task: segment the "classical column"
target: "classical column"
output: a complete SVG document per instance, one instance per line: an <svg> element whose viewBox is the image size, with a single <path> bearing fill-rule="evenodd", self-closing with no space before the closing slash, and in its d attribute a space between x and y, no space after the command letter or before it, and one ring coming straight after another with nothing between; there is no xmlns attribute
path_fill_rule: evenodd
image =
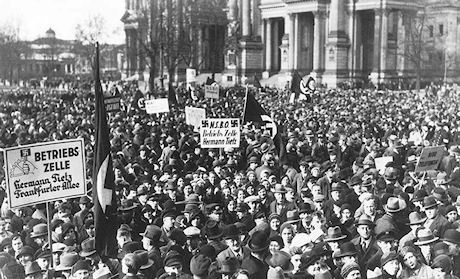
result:
<svg viewBox="0 0 460 279"><path fill-rule="evenodd" d="M294 29L293 34L294 38L293 53L294 64L293 65L293 69L298 69L298 65L299 47L299 36L300 38L299 29L299 14L296 13L294 19Z"/></svg>
<svg viewBox="0 0 460 279"><path fill-rule="evenodd" d="M296 14L290 14L288 15L289 19L289 25L290 23L289 32L289 68L290 70L294 69L295 43L295 22Z"/></svg>
<svg viewBox="0 0 460 279"><path fill-rule="evenodd" d="M266 71L270 72L272 68L272 44L273 46L272 37L272 22L270 18L265 20L266 22L266 36L265 51L266 57L265 55L266 63Z"/></svg>
<svg viewBox="0 0 460 279"><path fill-rule="evenodd" d="M388 36L388 22L389 10L384 10L381 16L382 16L382 27L381 34L382 32L381 38L381 42L380 49L379 51L381 55L380 57L381 73L384 73L380 75L383 77L385 73L386 69L387 71L387 66Z"/></svg>
<svg viewBox="0 0 460 279"><path fill-rule="evenodd" d="M242 0L242 36L251 36L251 10L250 8L251 4L250 0Z"/></svg>
<svg viewBox="0 0 460 279"><path fill-rule="evenodd" d="M278 30L279 26L279 21L277 20L275 20L272 22L273 34L272 46L274 46L272 52L272 58L273 56L272 65L272 69L279 70L280 60L279 51L280 53L279 46L279 34Z"/></svg>
<svg viewBox="0 0 460 279"><path fill-rule="evenodd" d="M379 60L381 48L380 47L381 43L380 42L380 33L381 35L380 24L381 10L379 9L375 9L374 11L375 15L374 24L374 32L373 53L373 71L374 73L378 73L379 69Z"/></svg>
<svg viewBox="0 0 460 279"><path fill-rule="evenodd" d="M325 60L324 62L325 44L325 37L326 29L325 31L326 17L326 11L317 11L312 14L314 14L314 35L313 58L313 71L316 73L320 73L324 71L324 66Z"/></svg>

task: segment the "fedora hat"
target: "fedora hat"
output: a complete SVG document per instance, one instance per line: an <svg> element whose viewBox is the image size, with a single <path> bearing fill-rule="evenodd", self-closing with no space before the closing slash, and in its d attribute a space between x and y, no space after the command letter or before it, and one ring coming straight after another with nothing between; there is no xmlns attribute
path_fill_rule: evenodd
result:
<svg viewBox="0 0 460 279"><path fill-rule="evenodd" d="M289 224L298 222L300 219L298 210L290 210L292 211L287 211L286 216L287 218L286 223L290 223Z"/></svg>
<svg viewBox="0 0 460 279"><path fill-rule="evenodd" d="M29 246L23 246L19 251L17 255L16 256L17 259L22 256L24 255L28 255L33 256L34 254L34 249Z"/></svg>
<svg viewBox="0 0 460 279"><path fill-rule="evenodd" d="M144 233L140 233L141 236L149 239L155 241L159 241L159 240L161 236L162 232L161 228L155 225L148 225L145 230Z"/></svg>
<svg viewBox="0 0 460 279"><path fill-rule="evenodd" d="M125 199L121 201L121 206L119 207L119 211L128 211L133 209L136 208L136 205L135 205L133 200L131 199Z"/></svg>
<svg viewBox="0 0 460 279"><path fill-rule="evenodd" d="M387 180L396 180L398 175L398 171L395 168L391 167L387 167L385 170L384 174L384 178Z"/></svg>
<svg viewBox="0 0 460 279"><path fill-rule="evenodd" d="M144 250L138 250L133 253L136 254L139 260L140 265L140 269L142 270L150 268L154 263L155 262L148 257L148 252Z"/></svg>
<svg viewBox="0 0 460 279"><path fill-rule="evenodd" d="M80 197L79 202L79 204L87 204L91 203L91 201L89 197L85 195L85 196Z"/></svg>
<svg viewBox="0 0 460 279"><path fill-rule="evenodd" d="M366 225L371 227L375 227L376 224L365 214L362 214L359 218L356 223L357 226L362 225Z"/></svg>
<svg viewBox="0 0 460 279"><path fill-rule="evenodd" d="M290 260L291 258L290 254L286 252L282 251L277 251L273 253L273 254L267 261L267 262L270 266L274 268L279 267L284 271L282 272L288 272L292 270L293 266Z"/></svg>
<svg viewBox="0 0 460 279"><path fill-rule="evenodd" d="M179 201L175 203L177 204L202 204L202 203L199 199L199 195L194 193L193 193L186 197L184 201Z"/></svg>
<svg viewBox="0 0 460 279"><path fill-rule="evenodd" d="M39 273L43 272L42 271L40 267L36 261L32 261L34 262L30 262L24 267L25 275L28 276L33 275Z"/></svg>
<svg viewBox="0 0 460 279"><path fill-rule="evenodd" d="M387 202L387 203L384 207L386 212L393 213L399 212L405 209L406 207L406 202L402 199L394 197L390 197Z"/></svg>
<svg viewBox="0 0 460 279"><path fill-rule="evenodd" d="M426 217L424 218L423 219L419 212L411 212L409 215L409 223L406 224L410 225L414 225L423 224L427 219Z"/></svg>
<svg viewBox="0 0 460 279"><path fill-rule="evenodd" d="M256 233L255 231L249 240L248 245L248 246L252 252L259 252L263 251L268 248L270 242L269 241L269 235L262 231L256 231Z"/></svg>
<svg viewBox="0 0 460 279"><path fill-rule="evenodd" d="M196 212L200 211L200 209L197 204L191 203L190 204L186 204L183 211L180 212L185 213L189 213Z"/></svg>
<svg viewBox="0 0 460 279"><path fill-rule="evenodd" d="M229 224L223 228L223 233L225 241L227 239L229 239L238 238L240 235L240 233L236 225L234 224Z"/></svg>
<svg viewBox="0 0 460 279"><path fill-rule="evenodd" d="M455 229L447 229L444 234L442 240L443 241L445 241L450 242L455 244L460 245L460 232Z"/></svg>
<svg viewBox="0 0 460 279"><path fill-rule="evenodd" d="M418 246L422 245L426 245L437 241L439 238L434 236L431 230L423 228L423 229L418 230L417 241L413 243Z"/></svg>
<svg viewBox="0 0 460 279"><path fill-rule="evenodd" d="M208 239L213 240L217 239L221 237L222 237L223 233L217 222L213 220L208 220L205 225L204 230L204 232Z"/></svg>
<svg viewBox="0 0 460 279"><path fill-rule="evenodd" d="M240 264L237 258L233 257L227 257L227 258L220 262L219 261L219 266L216 272L222 274L234 274L238 269L240 265Z"/></svg>
<svg viewBox="0 0 460 279"><path fill-rule="evenodd" d="M339 226L334 226L336 227L329 227L327 233L327 234L324 239L325 242L329 242L342 240L346 238L347 236L342 233L342 231Z"/></svg>
<svg viewBox="0 0 460 279"><path fill-rule="evenodd" d="M435 199L442 203L445 203L449 201L449 198L447 193L443 188L439 187L438 187L433 190L432 194Z"/></svg>
<svg viewBox="0 0 460 279"><path fill-rule="evenodd" d="M273 193L280 193L285 194L287 192L285 188L282 184L276 184L274 188Z"/></svg>
<svg viewBox="0 0 460 279"><path fill-rule="evenodd" d="M81 243L81 249L80 253L79 253L81 257L88 257L95 254L96 252L95 243L95 239L93 238L88 238Z"/></svg>
<svg viewBox="0 0 460 279"><path fill-rule="evenodd" d="M413 202L423 201L426 196L427 198L428 194L425 189L420 189L416 191L415 192L412 199Z"/></svg>
<svg viewBox="0 0 460 279"><path fill-rule="evenodd" d="M40 223L40 224L35 225L33 228L33 230L30 235L33 238L35 238L47 235L48 233L48 228L47 224Z"/></svg>
<svg viewBox="0 0 460 279"><path fill-rule="evenodd" d="M357 254L358 252L355 245L351 242L345 242L347 243L343 243L340 247L340 249L336 256L338 258L344 257L347 256L353 256Z"/></svg>
<svg viewBox="0 0 460 279"><path fill-rule="evenodd" d="M430 209L434 207L437 207L438 205L437 201L436 201L435 197L431 196L428 196L423 199L423 207L426 211L426 209Z"/></svg>
<svg viewBox="0 0 460 279"><path fill-rule="evenodd" d="M75 252L68 252L70 253L65 253L61 255L60 260L60 264L55 267L55 270L58 271L69 271L71 270L73 265L79 260L79 257L77 253Z"/></svg>

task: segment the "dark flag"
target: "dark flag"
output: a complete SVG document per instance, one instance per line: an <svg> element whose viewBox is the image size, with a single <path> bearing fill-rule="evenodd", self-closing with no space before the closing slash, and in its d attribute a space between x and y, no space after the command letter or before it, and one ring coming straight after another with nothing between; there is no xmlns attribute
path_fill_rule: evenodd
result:
<svg viewBox="0 0 460 279"><path fill-rule="evenodd" d="M266 129L270 130L272 139L276 136L277 132L277 125L269 115L262 107L252 94L246 89L246 98L243 115L243 123L252 122L257 122L265 125Z"/></svg>
<svg viewBox="0 0 460 279"><path fill-rule="evenodd" d="M208 77L207 78L205 85L212 85L215 81L212 79L214 78Z"/></svg>
<svg viewBox="0 0 460 279"><path fill-rule="evenodd" d="M306 97L307 101L307 102L311 102L311 94L314 90L314 80L311 76L306 83L297 71L294 71L293 74L291 85L291 92L295 93L295 97L296 101L299 97L301 93L302 94Z"/></svg>
<svg viewBox="0 0 460 279"><path fill-rule="evenodd" d="M117 208L115 192L115 177L113 169L113 164L110 151L109 132L109 128L107 123L106 112L104 104L104 98L100 81L99 72L99 45L96 43L95 74L94 72L95 86L95 110L96 116L95 145L94 152L95 156L93 170L93 192L94 212L95 234L95 247L100 256L110 256L110 251L117 247L116 240L116 218Z"/></svg>
<svg viewBox="0 0 460 279"><path fill-rule="evenodd" d="M262 89L262 87L259 80L255 74L254 76L254 87L256 87L258 89Z"/></svg>

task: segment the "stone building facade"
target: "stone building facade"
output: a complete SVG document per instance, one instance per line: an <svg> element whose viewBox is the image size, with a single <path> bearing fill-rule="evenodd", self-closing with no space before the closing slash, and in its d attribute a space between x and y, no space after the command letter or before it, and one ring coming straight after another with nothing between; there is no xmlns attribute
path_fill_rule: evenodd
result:
<svg viewBox="0 0 460 279"><path fill-rule="evenodd" d="M293 71L297 70L303 75L310 75L330 87L334 87L343 82L355 79L376 83L381 82L395 82L404 78L413 79L415 75L414 57L410 57L413 46L410 40L412 33L420 29L423 42L421 60L423 79L453 81L460 76L460 68L457 62L460 56L460 1L453 0L265 0L225 0L222 8L227 14L226 22L224 58L225 68L222 72L222 82L249 82L255 74L268 84L284 84L289 81ZM189 0L176 0L188 5L195 1ZM202 72L206 72L205 68L197 69Z"/></svg>

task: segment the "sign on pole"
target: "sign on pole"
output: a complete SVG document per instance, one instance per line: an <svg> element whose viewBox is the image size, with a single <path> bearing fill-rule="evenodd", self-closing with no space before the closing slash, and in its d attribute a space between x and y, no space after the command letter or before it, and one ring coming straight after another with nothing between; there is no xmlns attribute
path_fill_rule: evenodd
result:
<svg viewBox="0 0 460 279"><path fill-rule="evenodd" d="M201 108L190 107L186 106L185 108L185 112L186 124L194 126L194 130L197 131L201 125L201 121L206 118L206 113L205 109Z"/></svg>
<svg viewBox="0 0 460 279"><path fill-rule="evenodd" d="M423 148L415 169L415 172L423 172L437 169L438 166L440 162L444 155L445 147L443 146L437 146L433 147L427 147Z"/></svg>
<svg viewBox="0 0 460 279"><path fill-rule="evenodd" d="M240 145L240 120L237 118L217 118L213 119L210 118L201 120L200 135L200 143L202 148L220 148L231 147L238 148Z"/></svg>
<svg viewBox="0 0 460 279"><path fill-rule="evenodd" d="M4 152L6 179L9 204L11 208L17 208L29 205L62 199L76 197L86 195L85 152L83 139L73 139L60 141L39 143L35 144L6 148Z"/></svg>
<svg viewBox="0 0 460 279"><path fill-rule="evenodd" d="M148 114L153 114L160 113L169 112L169 107L168 98L159 98L161 99L157 99L145 100L145 109Z"/></svg>
<svg viewBox="0 0 460 279"><path fill-rule="evenodd" d="M193 88L195 87L196 79L196 71L195 69L187 68L186 71L186 89L189 90L189 88Z"/></svg>
<svg viewBox="0 0 460 279"><path fill-rule="evenodd" d="M219 99L219 86L217 85L205 85L205 98L214 99Z"/></svg>
<svg viewBox="0 0 460 279"><path fill-rule="evenodd" d="M120 111L120 99L122 99L118 96L111 96L107 97L104 97L104 102L106 110L106 112L116 112Z"/></svg>
<svg viewBox="0 0 460 279"><path fill-rule="evenodd" d="M376 169L378 170L381 175L383 175L385 171L387 163L394 161L392 156L386 156L384 157L375 158L374 161Z"/></svg>

